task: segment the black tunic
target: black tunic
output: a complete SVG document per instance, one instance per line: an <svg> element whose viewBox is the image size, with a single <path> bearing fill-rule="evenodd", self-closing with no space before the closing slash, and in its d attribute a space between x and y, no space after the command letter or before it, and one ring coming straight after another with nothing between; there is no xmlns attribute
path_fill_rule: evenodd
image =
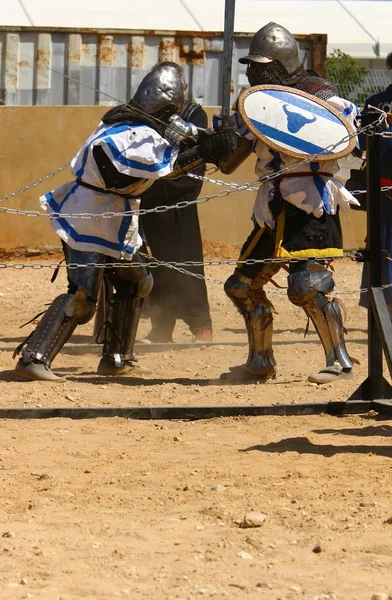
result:
<svg viewBox="0 0 392 600"><path fill-rule="evenodd" d="M165 267L151 269L154 280L153 289L148 298L144 315L151 317L153 327L165 331L170 335L174 327L176 319L182 319L190 328L193 333L198 329L211 329L211 319L205 281ZM141 226L154 258L168 262L183 261L203 261L202 242L196 203L184 209L170 210L166 212L145 214L141 218ZM182 201L194 200L199 196L202 186L201 181L185 176L175 180L158 179L142 196L141 208L151 208L162 205L172 205ZM187 120L202 128L206 128L208 124L207 115L200 105L194 105L194 110ZM204 276L204 267L187 267L187 270ZM197 174L204 174L204 167Z"/></svg>

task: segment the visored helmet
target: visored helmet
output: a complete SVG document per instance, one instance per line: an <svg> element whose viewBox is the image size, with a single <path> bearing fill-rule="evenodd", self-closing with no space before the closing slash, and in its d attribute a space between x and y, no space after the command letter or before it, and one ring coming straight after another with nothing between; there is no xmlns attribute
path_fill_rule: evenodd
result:
<svg viewBox="0 0 392 600"><path fill-rule="evenodd" d="M239 59L240 63L245 64L252 62L265 64L273 62L277 62L284 67L288 74L295 72L301 65L298 50L297 43L294 36L284 27L274 22L270 22L255 33L251 41L248 55Z"/></svg>
<svg viewBox="0 0 392 600"><path fill-rule="evenodd" d="M175 63L171 62L164 62L155 66L142 80L133 98L133 100L146 112L157 117L167 117L175 113L179 113L183 105L186 86L183 71L181 67Z"/></svg>

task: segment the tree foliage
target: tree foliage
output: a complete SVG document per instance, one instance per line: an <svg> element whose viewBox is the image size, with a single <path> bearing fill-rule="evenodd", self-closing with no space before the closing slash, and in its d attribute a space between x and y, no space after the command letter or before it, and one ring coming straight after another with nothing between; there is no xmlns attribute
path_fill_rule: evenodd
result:
<svg viewBox="0 0 392 600"><path fill-rule="evenodd" d="M337 86L339 93L342 97L346 97L366 80L369 70L365 67L357 63L354 58L339 49L335 49L327 58L326 65L327 78Z"/></svg>

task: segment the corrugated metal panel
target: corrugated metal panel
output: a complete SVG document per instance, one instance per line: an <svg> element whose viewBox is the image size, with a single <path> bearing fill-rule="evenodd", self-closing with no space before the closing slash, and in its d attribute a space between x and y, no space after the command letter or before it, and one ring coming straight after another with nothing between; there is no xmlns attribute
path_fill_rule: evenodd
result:
<svg viewBox="0 0 392 600"><path fill-rule="evenodd" d="M140 81L153 65L164 60L171 60L182 64L186 74L189 98L207 106L219 105L221 97L220 87L222 66L223 38L222 33L208 32L165 32L122 30L111 31L78 29L13 28L1 27L0 32L0 65L2 97L7 105L110 105L128 100L135 92ZM312 68L323 74L326 49L326 35L298 35L297 39L299 43L300 53L306 68ZM238 58L246 54L252 34L238 34L234 36L232 99L236 97L241 87L247 84L244 65L238 64Z"/></svg>

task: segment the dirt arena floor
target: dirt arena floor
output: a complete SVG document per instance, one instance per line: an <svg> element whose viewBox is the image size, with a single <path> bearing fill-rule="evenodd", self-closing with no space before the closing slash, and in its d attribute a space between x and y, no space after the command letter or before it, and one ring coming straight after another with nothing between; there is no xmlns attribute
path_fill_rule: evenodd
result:
<svg viewBox="0 0 392 600"><path fill-rule="evenodd" d="M372 413L346 416L238 417L192 421L130 420L120 418L23 420L0 420L0 600L30 599L58 600L131 598L138 600L256 599L267 600L386 600L392 597L392 535L391 425L389 419ZM304 339L305 313L290 304L282 291L270 286L277 313L275 321L275 353L278 364L277 379L263 385L225 384L218 376L246 359L246 338L242 320L217 283L208 282L216 345L196 345L180 350L169 346L157 353L138 344L139 363L152 370L148 376L105 379L95 374L99 354L85 350L93 332L91 323L78 329L72 339L73 347L57 356L52 369L66 378L62 383L24 382L13 373L12 351L34 326L18 329L65 287L64 268L53 285L49 269L0 270L0 408L241 405L346 401L367 375L366 311L358 306L361 265L346 259L335 263L337 290L346 307L349 352L359 361L353 380L322 386L307 383L307 375L323 366L323 353L312 326ZM207 276L223 282L234 267L224 265L207 267ZM181 322L174 333L176 343L191 343L191 334ZM141 321L139 339L149 331L148 320ZM281 272L275 279L285 286L285 275ZM37 260L42 264L53 262L51 257Z"/></svg>

